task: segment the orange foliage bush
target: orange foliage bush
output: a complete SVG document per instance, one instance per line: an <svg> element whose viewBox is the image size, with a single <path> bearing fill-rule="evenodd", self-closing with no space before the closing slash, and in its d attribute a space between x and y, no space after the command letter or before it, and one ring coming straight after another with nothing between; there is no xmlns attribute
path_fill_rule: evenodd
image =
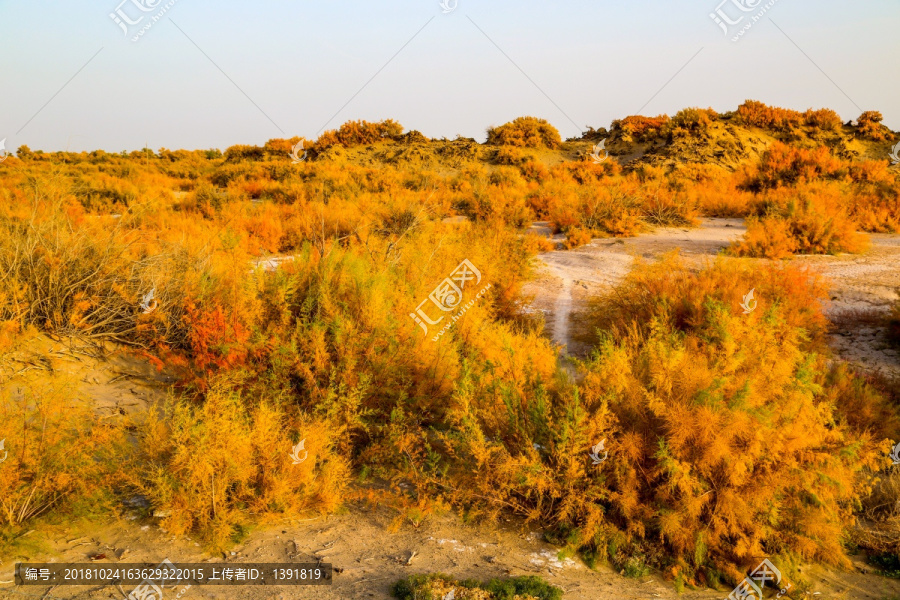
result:
<svg viewBox="0 0 900 600"><path fill-rule="evenodd" d="M680 137L703 134L708 132L713 122L718 121L718 113L711 108L706 109L696 108L690 108L681 110L677 113L665 124L664 131L671 137Z"/></svg>
<svg viewBox="0 0 900 600"><path fill-rule="evenodd" d="M857 232L857 224L847 213L845 208L827 198L804 194L779 207L774 207L762 217L747 219L747 236L742 240L731 245L730 251L737 255L761 258L784 258L794 253L813 254L860 253L868 249L870 242L866 235Z"/></svg>
<svg viewBox="0 0 900 600"><path fill-rule="evenodd" d="M883 118L882 114L877 111L866 111L860 115L857 121L859 128L859 135L875 141L893 141L894 136L890 130L882 124Z"/></svg>
<svg viewBox="0 0 900 600"><path fill-rule="evenodd" d="M341 125L339 129L324 131L312 146L313 150L318 153L337 145L349 148L354 146L370 144L401 135L403 130L402 125L392 119L388 119L379 122L355 121L349 121Z"/></svg>
<svg viewBox="0 0 900 600"><path fill-rule="evenodd" d="M636 269L615 293L597 300L590 320L603 332L598 353L588 365L583 397L585 409L606 412L616 425L607 431L612 465L602 468L608 489L609 519L620 524L630 539L660 541L695 568L707 563L734 574L724 558L741 559L769 552L792 551L827 561L842 562L841 528L853 520L845 505L855 497L851 490L864 467L874 465L878 450L871 439L860 433L877 418L856 429L834 426L832 412L852 417L858 405L848 402L848 393L834 388L823 396L821 376L813 374L824 366L824 359L811 352L824 346L823 288L810 274L792 268L772 267L751 270L748 265L720 262L696 274L672 259ZM747 316L738 305L752 287L759 305Z"/></svg>
<svg viewBox="0 0 900 600"><path fill-rule="evenodd" d="M561 138L558 130L545 120L533 117L520 117L509 123L496 127L492 127L487 130L487 143L492 145L535 148L546 148L555 149L561 145Z"/></svg>
<svg viewBox="0 0 900 600"><path fill-rule="evenodd" d="M573 249L584 245L590 243L592 237L589 231L578 228L570 228L567 233L567 236L563 246L567 249Z"/></svg>
<svg viewBox="0 0 900 600"><path fill-rule="evenodd" d="M814 150L808 150L776 142L763 154L758 164L748 175L744 183L747 188L756 191L826 178L839 179L848 176L847 164L833 156L827 147L820 147Z"/></svg>
<svg viewBox="0 0 900 600"><path fill-rule="evenodd" d="M0 393L0 453L3 459L0 469L0 524L3 532L17 531L33 519L54 510L76 515L95 514L110 507L113 501L110 491L121 478L121 461L126 452L125 431L106 421L96 420L90 400L82 397L73 397L72 390L76 385L71 378L59 374L7 378L8 373L0 369L3 378Z"/></svg>
<svg viewBox="0 0 900 600"><path fill-rule="evenodd" d="M667 115L660 115L656 117L648 117L637 115L632 115L620 120L613 121L612 126L613 133L619 133L627 139L632 139L638 142L644 142L654 138L658 137L669 123L669 119Z"/></svg>
<svg viewBox="0 0 900 600"><path fill-rule="evenodd" d="M838 114L834 111L830 109L823 109L815 110L809 109L804 113L805 123L810 126L825 131L831 131L839 129L843 124L843 122Z"/></svg>
<svg viewBox="0 0 900 600"><path fill-rule="evenodd" d="M768 106L760 101L748 100L739 106L736 112L736 119L739 123L764 129L771 129L781 131L788 131L802 125L804 121L803 115L797 111Z"/></svg>

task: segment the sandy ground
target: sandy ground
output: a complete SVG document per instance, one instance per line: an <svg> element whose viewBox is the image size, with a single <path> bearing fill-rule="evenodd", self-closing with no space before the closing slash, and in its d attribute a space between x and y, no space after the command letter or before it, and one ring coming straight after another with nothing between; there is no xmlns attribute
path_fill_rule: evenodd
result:
<svg viewBox="0 0 900 600"><path fill-rule="evenodd" d="M430 518L416 528L406 522L394 533L389 526L397 514L388 509L354 503L340 515L258 530L224 556L209 557L193 540L171 536L155 524L125 518L80 536L60 533L58 539L49 540L54 548L53 556L43 558L60 562L89 562L89 557L102 553L108 557L96 562L104 564L149 562L158 563L167 558L176 564L209 562L232 566L253 562L280 563L330 562L336 569L333 586L311 587L272 586L267 588L199 586L186 590L179 598L216 600L311 599L321 600L391 598L390 589L397 580L413 574L440 572L462 579L471 578L482 580L534 574L563 589L566 600L647 600L660 599L709 600L725 598L731 590L687 590L679 596L671 584L654 574L631 580L602 566L592 571L576 557L560 556L559 549L543 541L540 534L509 522L496 526L465 525L452 515ZM818 567L803 568L802 574L812 585L810 594L792 594L790 598L883 600L900 595L900 582L864 574L865 565L859 564L857 572L837 573ZM123 599L123 593L114 586L73 587L16 587L1 585L0 599ZM4 561L1 579L8 579L8 562ZM183 588L176 588L164 598L174 598Z"/></svg>
<svg viewBox="0 0 900 600"><path fill-rule="evenodd" d="M158 402L177 380L172 374L157 371L154 366L134 352L127 352L108 346L100 353L99 348L69 340L59 340L44 336L40 336L5 357L8 371L0 372L0 385L4 375L11 376L34 371L69 375L78 387L81 396L92 399L99 419L115 415L129 415L144 412L150 405Z"/></svg>

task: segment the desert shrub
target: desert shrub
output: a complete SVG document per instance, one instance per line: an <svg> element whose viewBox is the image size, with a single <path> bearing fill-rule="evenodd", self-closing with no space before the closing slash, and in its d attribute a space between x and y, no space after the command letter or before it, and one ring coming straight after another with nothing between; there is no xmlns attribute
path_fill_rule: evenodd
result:
<svg viewBox="0 0 900 600"><path fill-rule="evenodd" d="M331 511L341 502L349 474L348 463L334 451L334 441L340 433L327 422L298 413L290 413L274 399L246 401L231 381L216 380L199 406L187 399L170 399L165 419L151 411L139 430L138 474L130 478L134 489L147 497L167 528L176 535L191 533L200 535L211 549L220 550L232 544L236 535L250 524L251 516L257 520L290 518L309 511ZM291 458L294 448L302 439L303 447L294 454L300 463Z"/></svg>
<svg viewBox="0 0 900 600"><path fill-rule="evenodd" d="M659 539L690 564L708 563L728 572L727 560L788 550L827 561L842 561L841 529L853 519L845 506L856 497L853 487L863 468L874 464L875 450L868 437L834 425L832 413L844 398L822 396L824 358L806 350L812 341L822 338L822 313L813 299L820 294L816 283L800 271L782 268L759 272L721 262L696 274L675 263L666 262L637 269L617 292L598 303L595 315L599 330L613 333L602 338L597 353L588 365L583 394L585 409L610 411L618 424L615 438L619 463L604 471L611 491L609 517L637 539ZM747 317L736 306L745 288L755 287L761 305ZM783 435L794 427L803 432L797 437Z"/></svg>
<svg viewBox="0 0 900 600"><path fill-rule="evenodd" d="M670 255L656 263L639 263L616 294L601 297L592 302L581 328L586 341L596 344L599 340L593 337L597 329L625 335L632 323L645 323L639 330L645 334L650 333L647 328L662 307L667 307L668 315L676 329L685 331L709 319L707 302L711 299L727 305L740 314L742 298L753 288L759 307L777 306L788 327L806 332L807 339L804 348L823 350L826 346L827 320L821 312L828 293L824 283L813 271L788 265L754 265L740 261L718 261L697 274L690 272L677 257Z"/></svg>
<svg viewBox="0 0 900 600"><path fill-rule="evenodd" d="M316 154L321 153L328 149L338 145L346 148L373 143L400 136L403 131L402 125L392 119L389 119L377 122L369 122L364 120L356 121L349 121L343 124L336 130L328 130L322 133L311 147Z"/></svg>
<svg viewBox="0 0 900 600"><path fill-rule="evenodd" d="M552 177L549 169L537 160L529 159L519 166L524 178L529 181L539 183L539 184L547 181Z"/></svg>
<svg viewBox="0 0 900 600"><path fill-rule="evenodd" d="M870 433L875 440L900 439L900 417L897 406L892 403L885 392L872 382L860 375L846 363L837 362L831 366L825 379L824 397L832 397L840 418L849 426L861 433Z"/></svg>
<svg viewBox="0 0 900 600"><path fill-rule="evenodd" d="M580 202L577 206L581 224L585 229L622 237L630 237L646 229L639 198L627 190L612 188L604 188L599 190L591 190L580 197Z"/></svg>
<svg viewBox="0 0 900 600"><path fill-rule="evenodd" d="M787 258L799 251L800 243L794 235L789 221L775 216L767 217L749 217L746 222L747 231L740 241L732 243L730 250L734 255L751 257L777 259Z"/></svg>
<svg viewBox="0 0 900 600"><path fill-rule="evenodd" d="M736 122L746 125L783 132L787 132L799 127L805 122L804 115L793 110L774 107L770 107L760 101L748 100L738 107L735 116Z"/></svg>
<svg viewBox="0 0 900 600"><path fill-rule="evenodd" d="M569 250L588 244L592 238L590 231L578 228L569 228L566 239L564 243L564 247Z"/></svg>
<svg viewBox="0 0 900 600"><path fill-rule="evenodd" d="M858 134L862 137L876 141L893 141L894 137L890 129L882 124L883 118L882 114L877 111L866 111L859 116L858 121Z"/></svg>
<svg viewBox="0 0 900 600"><path fill-rule="evenodd" d="M860 253L868 249L869 240L866 235L857 232L858 225L850 215L839 194L829 189L813 187L808 189L802 189L786 198L775 195L771 202L765 205L762 216L749 218L747 222L747 233L743 239L731 245L730 251L739 256L774 258L784 258L794 253L815 254Z"/></svg>
<svg viewBox="0 0 900 600"><path fill-rule="evenodd" d="M585 379L578 387L536 371L528 383L495 380L473 359L459 379L443 425L431 439L421 434L399 436L408 452L407 477L420 488L438 490L468 507L469 515L496 517L501 510L512 510L557 532L565 544L634 572L674 562L684 566L686 584L709 583L719 572L739 580L739 565L759 555L793 552L810 559L845 563L842 540L867 469L877 463L879 450L869 436L840 421L845 392L823 395L828 361L816 351L825 348L825 321L819 302L824 293L815 277L798 269L768 266L760 273L741 262L720 262L697 273L673 260L637 268L617 290L599 299L584 325L599 330L595 355L583 365ZM755 285L760 306L746 316L739 305ZM599 440L607 441L605 460L598 463L588 456ZM538 356L521 346L509 356ZM393 426L409 432L398 418Z"/></svg>
<svg viewBox="0 0 900 600"><path fill-rule="evenodd" d="M11 531L33 519L53 511L63 514L83 512L94 513L111 508L113 498L111 492L121 475L119 468L126 453L124 430L109 421L96 419L90 400L72 394L74 383L69 376L43 374L39 376L21 376L6 380L0 389L0 455L4 459L0 466L0 529Z"/></svg>
<svg viewBox="0 0 900 600"><path fill-rule="evenodd" d="M833 156L827 147L820 147L813 150L808 150L776 142L761 156L758 165L750 170L743 184L748 190L757 191L822 179L840 179L846 177L848 173L847 166L839 159Z"/></svg>
<svg viewBox="0 0 900 600"><path fill-rule="evenodd" d="M670 137L680 137L700 135L708 133L713 122L718 121L718 113L711 108L706 109L696 108L688 108L680 111L673 116L664 126L663 132Z"/></svg>
<svg viewBox="0 0 900 600"><path fill-rule="evenodd" d="M620 120L613 121L612 126L612 135L619 134L627 141L645 142L660 136L669 122L669 117L666 115L660 115L656 117L648 117L637 115L633 115Z"/></svg>
<svg viewBox="0 0 900 600"><path fill-rule="evenodd" d="M139 192L136 186L127 180L107 175L103 173L89 175L83 175L74 179L72 183L72 192L86 210L98 212L102 211L107 212L125 209L137 199Z"/></svg>
<svg viewBox="0 0 900 600"><path fill-rule="evenodd" d="M860 524L852 530L852 541L861 547L877 553L891 553L896 556L900 551L900 491L900 471L895 467L884 472L872 487L870 493L863 499Z"/></svg>
<svg viewBox="0 0 900 600"><path fill-rule="evenodd" d="M138 236L127 224L125 216L110 224L94 221L79 226L57 205L50 210L49 219L29 221L0 220L0 321L16 322L20 329L30 325L54 334L99 343L106 341L147 347L160 343L178 344L185 332L180 324L189 271L196 272L203 260L202 256L191 258L174 248L147 257L139 248ZM145 311L141 307L143 300L153 290L153 309Z"/></svg>
<svg viewBox="0 0 900 600"><path fill-rule="evenodd" d="M556 250L557 244L550 238L531 233L527 233L524 239L525 241L524 246L529 254L535 254L553 251Z"/></svg>
<svg viewBox="0 0 900 600"><path fill-rule="evenodd" d="M497 149L493 160L499 165L518 166L522 166L532 158L513 146L502 146Z"/></svg>
<svg viewBox="0 0 900 600"><path fill-rule="evenodd" d="M823 109L815 110L809 109L804 114L805 123L810 126L825 131L833 131L839 129L844 124L840 117L835 111L828 109Z"/></svg>
<svg viewBox="0 0 900 600"><path fill-rule="evenodd" d="M545 120L533 117L519 117L513 121L497 127L492 127L487 130L487 143L491 145L536 148L546 148L555 149L561 145L561 137L557 129Z"/></svg>
<svg viewBox="0 0 900 600"><path fill-rule="evenodd" d="M644 220L654 226L693 226L697 224L698 211L695 202L690 196L660 185L652 194L649 190L644 192L641 199L641 208Z"/></svg>
<svg viewBox="0 0 900 600"><path fill-rule="evenodd" d="M304 142L301 147L311 144L303 138L299 137L294 137L289 139L277 138L271 139L266 142L264 146L264 150L269 157L289 159L295 146L302 141ZM299 155L302 156L302 151Z"/></svg>
<svg viewBox="0 0 900 600"><path fill-rule="evenodd" d="M210 181L213 185L224 188L228 186L231 182L240 180L246 177L252 173L252 166L249 164L244 164L240 162L237 164L224 164L217 168L210 176Z"/></svg>
<svg viewBox="0 0 900 600"><path fill-rule="evenodd" d="M265 149L259 146L243 145L236 145L227 148L224 154L225 161L229 163L249 161L258 161L263 159L265 155Z"/></svg>
<svg viewBox="0 0 900 600"><path fill-rule="evenodd" d="M32 324L61 335L74 335L94 339L104 338L126 342L136 323L138 299L137 294L129 290L129 271L128 242L121 228L92 231L86 228L72 228L66 219L35 223L8 221L0 223L4 230L0 237L0 272L4 273L3 288L5 302L0 308L2 320L16 320L23 324Z"/></svg>

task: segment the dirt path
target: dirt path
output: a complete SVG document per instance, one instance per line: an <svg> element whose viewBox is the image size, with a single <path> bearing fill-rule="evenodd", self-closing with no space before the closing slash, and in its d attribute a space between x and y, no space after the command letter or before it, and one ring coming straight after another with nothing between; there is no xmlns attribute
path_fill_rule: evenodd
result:
<svg viewBox="0 0 900 600"><path fill-rule="evenodd" d="M742 219L704 219L698 229L662 228L633 238L617 239L598 239L576 250L551 252L540 255L542 265L537 279L525 287L525 293L533 296L532 308L547 315L548 336L573 354L584 352L572 338L570 327L571 313L583 307L589 297L610 289L628 273L635 258L654 259L669 251L678 250L688 263L697 266L714 259L717 254L746 231ZM872 250L863 255L821 256L801 256L793 259L795 263L807 265L823 275L831 284L831 302L825 309L836 325L831 344L839 356L869 371L880 371L889 375L900 376L900 358L897 351L888 346L881 321L900 288L900 235L872 234ZM544 223L537 223L532 229L540 234L547 230Z"/></svg>

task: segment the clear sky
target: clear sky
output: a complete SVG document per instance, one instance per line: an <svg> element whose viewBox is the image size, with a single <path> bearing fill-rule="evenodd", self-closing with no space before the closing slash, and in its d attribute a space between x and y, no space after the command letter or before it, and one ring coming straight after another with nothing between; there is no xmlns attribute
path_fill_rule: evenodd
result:
<svg viewBox="0 0 900 600"><path fill-rule="evenodd" d="M900 2L893 0L725 0L568 0L444 0L450 11L445 14L438 0L257 0L253 2L180 0L7 0L0 0L0 139L7 138L6 147L58 150L165 148L225 148L236 143L261 144L272 137L308 136L352 119L394 119L431 137L485 137L484 129L527 114L547 118L568 138L588 126L603 127L628 114L670 114L690 105L730 111L747 98L796 109L830 107L848 121L866 110L880 110L890 128L900 131ZM717 10L735 24L728 35L709 16ZM109 15L115 10L137 24L122 30ZM130 39L170 3L168 10L135 42ZM736 43L730 39L747 22L753 25Z"/></svg>

